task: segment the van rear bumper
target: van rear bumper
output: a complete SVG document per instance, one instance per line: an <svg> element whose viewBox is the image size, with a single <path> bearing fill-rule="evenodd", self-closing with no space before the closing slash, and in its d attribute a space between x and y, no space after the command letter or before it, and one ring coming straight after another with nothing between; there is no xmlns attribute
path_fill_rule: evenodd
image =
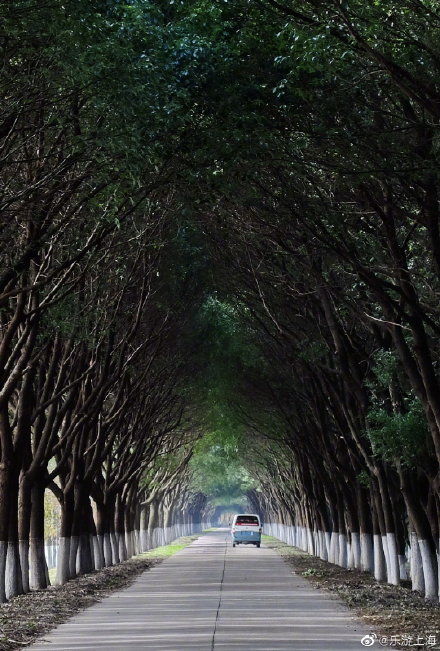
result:
<svg viewBox="0 0 440 651"><path fill-rule="evenodd" d="M261 534L257 531L237 531L233 533L231 532L232 541L244 544L253 544L261 542Z"/></svg>

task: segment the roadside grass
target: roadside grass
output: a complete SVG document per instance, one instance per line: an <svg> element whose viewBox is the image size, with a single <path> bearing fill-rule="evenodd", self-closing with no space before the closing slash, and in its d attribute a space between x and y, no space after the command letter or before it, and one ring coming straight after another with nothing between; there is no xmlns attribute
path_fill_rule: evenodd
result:
<svg viewBox="0 0 440 651"><path fill-rule="evenodd" d="M294 574L300 575L310 582L313 587L335 594L367 624L378 636L378 640L389 641L381 645L401 648L412 646L422 649L440 650L440 604L428 602L418 593L414 592L407 586L395 586L378 582L368 573L353 569L345 569L310 555L271 536L263 535L263 542L269 547L277 551L292 569ZM421 637L426 641L429 635L435 638L436 644L415 644ZM389 642L392 635L405 642L401 645ZM407 642L411 639L412 643Z"/></svg>
<svg viewBox="0 0 440 651"><path fill-rule="evenodd" d="M274 537L262 533L262 542L266 543L270 548L275 549L282 555L294 556L296 555L300 556L300 555L305 553L298 549L289 545Z"/></svg>
<svg viewBox="0 0 440 651"><path fill-rule="evenodd" d="M184 548L202 534L180 537L166 546L159 547L134 557L124 562L74 578L61 586L51 586L45 590L39 590L15 597L8 602L0 605L0 651L11 651L28 645L74 615L104 598L113 592L129 586L141 574ZM55 579L56 570L49 570L51 581Z"/></svg>
<svg viewBox="0 0 440 651"><path fill-rule="evenodd" d="M202 534L196 534L191 536L184 536L179 538L167 545L161 546L134 556L129 560L142 559L148 559L157 560L164 559L174 554L183 549L200 536ZM49 569L49 577L51 585L54 584L56 577L56 568Z"/></svg>
<svg viewBox="0 0 440 651"><path fill-rule="evenodd" d="M194 534L196 535L186 536L179 538L167 545L158 547L133 557L135 559L164 559L173 555L186 547L199 537L202 534Z"/></svg>

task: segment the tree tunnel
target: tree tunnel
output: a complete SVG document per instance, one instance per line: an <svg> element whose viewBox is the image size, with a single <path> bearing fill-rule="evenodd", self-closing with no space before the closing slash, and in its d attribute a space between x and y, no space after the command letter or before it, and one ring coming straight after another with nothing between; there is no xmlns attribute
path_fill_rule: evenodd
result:
<svg viewBox="0 0 440 651"><path fill-rule="evenodd" d="M60 584L82 573L118 563L139 552L221 522L237 508L260 513L267 532L331 563L368 572L381 582L406 582L429 599L438 599L440 526L440 356L439 59L435 50L440 19L436 1L373 2L273 1L117 2L53 0L49 5L28 0L1 5L0 155L2 163L0 257L0 601L48 584L53 564Z"/></svg>

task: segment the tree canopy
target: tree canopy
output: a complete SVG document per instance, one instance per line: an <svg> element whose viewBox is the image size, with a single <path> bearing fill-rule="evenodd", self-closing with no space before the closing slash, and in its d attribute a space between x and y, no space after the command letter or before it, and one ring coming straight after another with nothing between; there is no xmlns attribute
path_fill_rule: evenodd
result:
<svg viewBox="0 0 440 651"><path fill-rule="evenodd" d="M150 542L178 521L205 523L216 506L240 502L281 526L294 527L297 542L328 559L374 572L377 579L398 583L406 574L404 558L409 545L413 556L413 587L432 599L438 594L440 417L439 224L440 17L435 0L297 0L206 0L58 1L15 0L1 6L0 154L2 165L0 254L0 600L47 583L41 548L44 532L44 492L51 489L60 504L62 550L57 579L62 582L79 572L121 560L133 552L140 529Z"/></svg>

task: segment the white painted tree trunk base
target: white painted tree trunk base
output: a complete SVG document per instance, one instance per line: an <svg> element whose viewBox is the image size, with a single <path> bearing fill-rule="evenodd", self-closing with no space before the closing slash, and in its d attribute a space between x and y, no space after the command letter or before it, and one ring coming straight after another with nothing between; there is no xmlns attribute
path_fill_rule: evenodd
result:
<svg viewBox="0 0 440 651"><path fill-rule="evenodd" d="M433 553L432 553L429 541L419 539L418 542L422 563L425 589L424 594L426 599L437 601L438 599L438 587L436 567L437 563Z"/></svg>
<svg viewBox="0 0 440 651"><path fill-rule="evenodd" d="M113 563L113 558L112 549L111 538L109 533L104 533L103 538L103 546L104 562L106 567L111 566Z"/></svg>
<svg viewBox="0 0 440 651"><path fill-rule="evenodd" d="M386 581L387 575L386 570L385 555L383 547L383 541L382 536L378 534L374 534L373 538L374 554L374 576L376 580L381 582Z"/></svg>
<svg viewBox="0 0 440 651"><path fill-rule="evenodd" d="M30 585L30 588L34 590L43 589L48 585L46 573L46 562L44 550L44 539L39 539L31 538L29 542Z"/></svg>
<svg viewBox="0 0 440 651"><path fill-rule="evenodd" d="M361 559L361 569L366 572L374 573L374 551L372 535L367 533L360 533Z"/></svg>
<svg viewBox="0 0 440 651"><path fill-rule="evenodd" d="M112 553L112 564L118 564L120 561L119 556L119 552L116 534L114 532L110 533L110 538Z"/></svg>
<svg viewBox="0 0 440 651"><path fill-rule="evenodd" d="M356 569L361 569L361 553L360 534L357 532L353 532L351 535L351 541L353 560L353 564Z"/></svg>
<svg viewBox="0 0 440 651"><path fill-rule="evenodd" d="M21 566L22 582L23 592L26 593L30 591L29 574L29 540L20 540L19 543L20 565Z"/></svg>
<svg viewBox="0 0 440 651"><path fill-rule="evenodd" d="M339 537L339 554L338 563L342 568L347 568L348 564L348 555L347 540L345 534L339 534L338 539Z"/></svg>
<svg viewBox="0 0 440 651"><path fill-rule="evenodd" d="M386 540L387 538L388 560L389 570L388 579L388 583L395 585L400 585L400 570L396 538L394 533L387 533Z"/></svg>
<svg viewBox="0 0 440 651"><path fill-rule="evenodd" d="M5 574L5 589L6 597L8 600L13 597L23 593L23 590L21 578L21 571L19 547L18 542L8 542L7 547Z"/></svg>
<svg viewBox="0 0 440 651"><path fill-rule="evenodd" d="M411 535L411 543L410 566L410 570L412 585L412 590L423 594L425 589L424 578L422 563L422 559L418 542L417 535L413 532Z"/></svg>
<svg viewBox="0 0 440 651"><path fill-rule="evenodd" d="M93 551L93 556L94 566L96 570L100 570L104 567L104 563L103 540L103 535L92 535L91 538L91 543Z"/></svg>
<svg viewBox="0 0 440 651"><path fill-rule="evenodd" d="M71 577L70 568L70 549L71 539L68 537L61 537L59 542L59 546L57 558L57 565L56 584L61 585L65 584Z"/></svg>
<svg viewBox="0 0 440 651"><path fill-rule="evenodd" d="M399 568L399 572L400 580L405 582L408 578L407 563L407 559L405 555L400 555L398 556Z"/></svg>

